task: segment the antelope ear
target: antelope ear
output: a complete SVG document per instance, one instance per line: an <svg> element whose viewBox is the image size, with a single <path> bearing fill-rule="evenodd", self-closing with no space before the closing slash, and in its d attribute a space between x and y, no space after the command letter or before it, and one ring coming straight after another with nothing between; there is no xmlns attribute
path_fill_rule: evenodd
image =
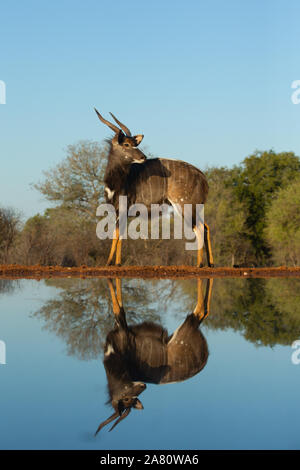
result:
<svg viewBox="0 0 300 470"><path fill-rule="evenodd" d="M133 137L135 141L137 146L140 144L144 137L144 135L137 135Z"/></svg>
<svg viewBox="0 0 300 470"><path fill-rule="evenodd" d="M120 130L118 134L118 143L121 144L122 144L125 138L125 134Z"/></svg>
<svg viewBox="0 0 300 470"><path fill-rule="evenodd" d="M137 398L133 406L133 407L140 410L144 409L144 408L140 400L138 399Z"/></svg>

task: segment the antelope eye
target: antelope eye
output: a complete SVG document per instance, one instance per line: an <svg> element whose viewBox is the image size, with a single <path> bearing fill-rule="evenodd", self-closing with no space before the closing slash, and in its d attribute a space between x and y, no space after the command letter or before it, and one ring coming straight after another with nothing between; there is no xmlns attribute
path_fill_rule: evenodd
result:
<svg viewBox="0 0 300 470"><path fill-rule="evenodd" d="M127 143L124 144L125 147L129 147L129 144Z"/></svg>

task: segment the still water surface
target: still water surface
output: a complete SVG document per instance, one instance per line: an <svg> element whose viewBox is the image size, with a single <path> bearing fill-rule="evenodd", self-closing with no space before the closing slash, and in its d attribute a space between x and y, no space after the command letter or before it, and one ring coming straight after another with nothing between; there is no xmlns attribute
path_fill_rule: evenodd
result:
<svg viewBox="0 0 300 470"><path fill-rule="evenodd" d="M43 281L0 281L0 339L6 344L6 364L0 364L0 449L300 449L299 393L300 389L300 365L293 364L292 355L300 357L291 346L293 342L300 339L300 281L296 279L224 279L216 279L210 287L205 280L200 287L196 280L172 281L122 280L122 297L127 323L137 325L146 321L161 325L172 334L198 306L198 318L208 315L200 325L199 356L206 344L209 351L208 358L202 358L201 371L191 370L187 358L190 350L196 351L192 342L193 332L183 333L183 349L173 362L187 368L170 383L159 385L147 382L147 388L137 396L145 409L132 409L131 413L110 432L111 423L93 437L99 425L115 411L108 403L107 376L103 363L106 338L115 325L111 294L107 280L54 279ZM182 381L184 374L192 376ZM207 292L212 287L211 299ZM163 371L159 379L167 376Z"/></svg>

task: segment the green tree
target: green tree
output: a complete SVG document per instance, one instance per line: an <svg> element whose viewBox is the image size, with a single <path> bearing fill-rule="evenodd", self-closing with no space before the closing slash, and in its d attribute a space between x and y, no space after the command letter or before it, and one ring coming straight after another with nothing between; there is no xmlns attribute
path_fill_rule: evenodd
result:
<svg viewBox="0 0 300 470"><path fill-rule="evenodd" d="M243 205L247 216L246 223L248 231L248 236L253 246L258 263L270 262L270 248L265 238L266 218L266 213L276 194L280 189L286 187L295 177L299 175L300 165L300 159L292 152L275 153L271 150L263 152L258 151L243 160L241 167L236 168L232 182L239 200Z"/></svg>
<svg viewBox="0 0 300 470"><path fill-rule="evenodd" d="M299 175L291 184L277 193L277 197L273 200L266 214L266 228L265 230L266 238L272 249L273 257L276 263L296 266L300 264L300 180Z"/></svg>
<svg viewBox="0 0 300 470"><path fill-rule="evenodd" d="M243 205L238 199L232 184L236 169L220 168L210 168L205 172L209 183L209 191L208 200L205 206L205 219L210 227L211 233L212 247L215 264L224 265L230 265L245 263L251 261L253 262L254 254L247 234L246 215Z"/></svg>

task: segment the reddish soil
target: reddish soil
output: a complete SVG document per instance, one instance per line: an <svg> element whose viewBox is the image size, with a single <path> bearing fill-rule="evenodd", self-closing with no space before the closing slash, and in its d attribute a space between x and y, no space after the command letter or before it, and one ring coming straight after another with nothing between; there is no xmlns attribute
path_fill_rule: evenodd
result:
<svg viewBox="0 0 300 470"><path fill-rule="evenodd" d="M294 277L300 277L300 267L293 267L255 268L229 268L231 267L200 268L189 266L109 266L89 267L85 266L75 267L47 266L34 265L34 266L15 265L0 265L0 279L15 279L26 278L37 279L61 277L88 278L105 278L109 277L114 278L118 277L143 278L202 278L212 278L235 277L253 278Z"/></svg>

